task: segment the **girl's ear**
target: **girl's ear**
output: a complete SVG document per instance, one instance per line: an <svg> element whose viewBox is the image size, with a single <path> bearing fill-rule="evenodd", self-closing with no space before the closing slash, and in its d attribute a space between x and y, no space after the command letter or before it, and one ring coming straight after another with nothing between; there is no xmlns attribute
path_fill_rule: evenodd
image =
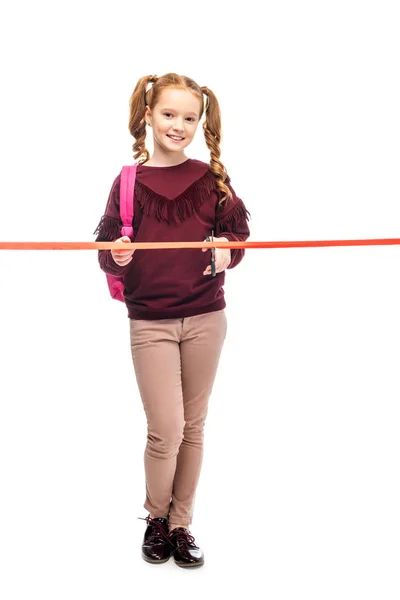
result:
<svg viewBox="0 0 400 600"><path fill-rule="evenodd" d="M151 111L148 105L146 105L145 113L144 117L147 125L151 126Z"/></svg>

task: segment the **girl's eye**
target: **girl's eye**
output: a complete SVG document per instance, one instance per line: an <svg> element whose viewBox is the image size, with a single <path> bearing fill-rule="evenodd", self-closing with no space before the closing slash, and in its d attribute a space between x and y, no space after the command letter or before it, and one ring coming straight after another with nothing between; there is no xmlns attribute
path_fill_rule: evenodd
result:
<svg viewBox="0 0 400 600"><path fill-rule="evenodd" d="M164 113L164 116L168 117L173 115L170 113ZM195 120L195 119L191 117L187 118L192 122L196 121Z"/></svg>

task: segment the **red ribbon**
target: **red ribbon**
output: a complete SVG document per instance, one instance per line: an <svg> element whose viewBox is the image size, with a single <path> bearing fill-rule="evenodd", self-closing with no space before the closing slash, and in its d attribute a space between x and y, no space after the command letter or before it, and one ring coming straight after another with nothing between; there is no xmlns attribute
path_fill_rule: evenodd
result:
<svg viewBox="0 0 400 600"><path fill-rule="evenodd" d="M389 238L385 239L332 240L314 241L308 241L256 242L219 242L215 241L211 242L143 242L139 243L111 242L0 242L0 250L87 250L136 249L161 249L184 248L229 248L233 249L268 248L301 247L351 246L370 245L396 245L400 244L400 238Z"/></svg>

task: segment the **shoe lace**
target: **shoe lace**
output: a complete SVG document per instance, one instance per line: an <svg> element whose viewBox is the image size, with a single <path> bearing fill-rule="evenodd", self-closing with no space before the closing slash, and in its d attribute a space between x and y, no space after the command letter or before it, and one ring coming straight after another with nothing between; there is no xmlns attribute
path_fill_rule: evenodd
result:
<svg viewBox="0 0 400 600"><path fill-rule="evenodd" d="M148 542L160 541L161 537L163 541L169 542L168 534L166 532L162 524L158 520L151 518L149 514L146 518L137 517L140 519L146 521L148 525L152 525L154 528L148 538Z"/></svg>
<svg viewBox="0 0 400 600"><path fill-rule="evenodd" d="M172 545L176 544L178 548L183 545L188 545L194 548L199 548L195 543L195 539L186 528L175 528L169 535L169 539Z"/></svg>

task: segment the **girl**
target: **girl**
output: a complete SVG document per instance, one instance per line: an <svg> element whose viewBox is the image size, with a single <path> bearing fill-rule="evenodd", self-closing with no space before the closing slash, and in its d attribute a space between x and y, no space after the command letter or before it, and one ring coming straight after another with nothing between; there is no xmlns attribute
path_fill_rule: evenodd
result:
<svg viewBox="0 0 400 600"><path fill-rule="evenodd" d="M194 500L200 473L203 453L203 431L208 405L227 328L224 293L225 269L237 266L244 256L244 250L216 249L215 254L216 276L211 276L210 253L193 249L141 250L100 250L98 256L103 272L124 277L124 294L130 325L131 352L137 382L146 415L148 430L144 459L146 496L144 507L149 512L142 547L142 557L149 562L164 563L173 553L176 564L182 567L203 565L204 557L189 529L193 516ZM169 73L161 77L147 76L139 80L130 99L129 130L134 139L133 154L138 163L135 186L133 228L135 241L207 241L213 230L220 241L244 241L249 237L248 212L232 188L224 166L220 160L221 120L218 102L212 91L187 77ZM134 241L127 237L120 237L119 195L120 173L113 182L105 211L95 232L97 241ZM186 157L185 150L193 139L205 110L204 135L211 157L210 164ZM146 126L152 127L154 150L151 159L145 146ZM204 108L204 95L208 101Z"/></svg>

